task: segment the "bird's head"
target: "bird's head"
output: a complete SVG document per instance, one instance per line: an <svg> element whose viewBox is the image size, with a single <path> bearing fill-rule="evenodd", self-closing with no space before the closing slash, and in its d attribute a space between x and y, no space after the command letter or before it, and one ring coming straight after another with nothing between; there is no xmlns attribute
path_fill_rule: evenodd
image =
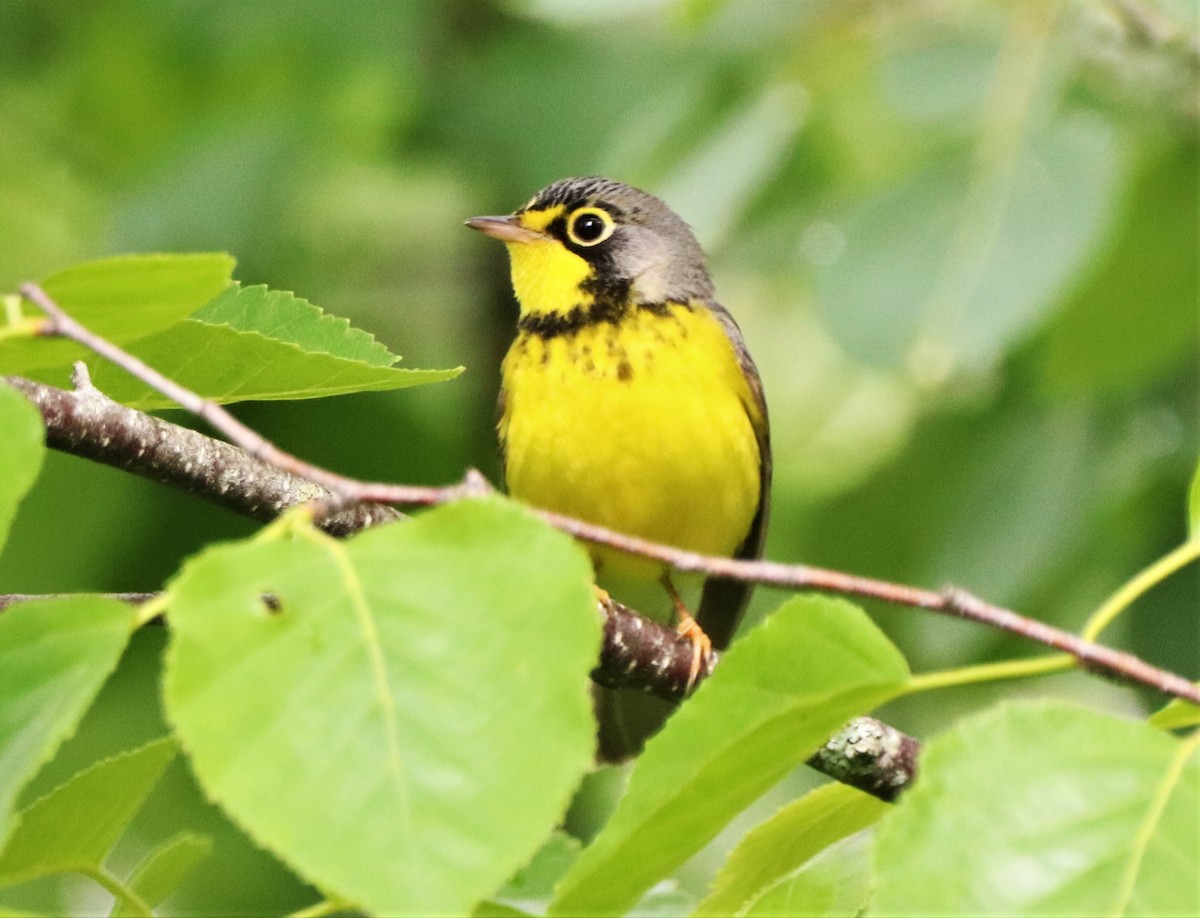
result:
<svg viewBox="0 0 1200 918"><path fill-rule="evenodd" d="M570 314L572 310L619 309L628 304L654 304L712 298L712 286L701 249L689 227L658 198L630 186L602 177L562 179L541 190L532 200L511 215L474 217L466 224L506 243L510 255L514 290L523 315Z"/></svg>

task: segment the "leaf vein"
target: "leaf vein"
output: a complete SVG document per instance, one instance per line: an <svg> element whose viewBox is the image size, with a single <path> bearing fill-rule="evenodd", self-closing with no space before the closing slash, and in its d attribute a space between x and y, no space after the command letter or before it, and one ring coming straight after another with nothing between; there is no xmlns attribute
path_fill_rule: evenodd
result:
<svg viewBox="0 0 1200 918"><path fill-rule="evenodd" d="M1129 858L1125 866L1110 915L1119 916L1125 914L1133 895L1140 870L1151 841L1172 794L1178 785L1188 761L1200 747L1200 730L1183 743L1170 763L1162 781L1156 789L1145 818L1134 837Z"/></svg>

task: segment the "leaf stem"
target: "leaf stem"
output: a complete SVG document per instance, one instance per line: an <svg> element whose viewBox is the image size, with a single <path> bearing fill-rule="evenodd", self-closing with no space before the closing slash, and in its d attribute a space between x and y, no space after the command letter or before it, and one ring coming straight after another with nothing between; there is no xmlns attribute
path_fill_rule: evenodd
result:
<svg viewBox="0 0 1200 918"><path fill-rule="evenodd" d="M33 338L42 335L49 325L48 320L43 317L34 317L10 323L0 328L0 341L12 338Z"/></svg>
<svg viewBox="0 0 1200 918"><path fill-rule="evenodd" d="M905 694L909 694L961 685L1050 674L1071 669L1077 661L1069 653L1044 656L963 667L914 675L905 690Z"/></svg>
<svg viewBox="0 0 1200 918"><path fill-rule="evenodd" d="M308 501L288 508L254 535L252 541L259 544L282 540L292 535L303 536L317 531L314 526L315 516L313 505L314 501Z"/></svg>
<svg viewBox="0 0 1200 918"><path fill-rule="evenodd" d="M1193 537L1134 576L1123 585L1092 614L1081 633L1083 640L1092 641L1110 624L1137 599L1178 570L1200 557L1200 537Z"/></svg>
<svg viewBox="0 0 1200 918"><path fill-rule="evenodd" d="M134 631L142 627L161 615L165 612L169 604L170 591L164 592L154 595L138 606L134 621Z"/></svg>
<svg viewBox="0 0 1200 918"><path fill-rule="evenodd" d="M78 867L78 872L94 881L117 899L122 902L140 918L153 918L153 912L151 906L131 888L100 866Z"/></svg>
<svg viewBox="0 0 1200 918"><path fill-rule="evenodd" d="M347 901L338 899L324 899L291 913L285 918L322 918L340 911L348 910L352 906Z"/></svg>

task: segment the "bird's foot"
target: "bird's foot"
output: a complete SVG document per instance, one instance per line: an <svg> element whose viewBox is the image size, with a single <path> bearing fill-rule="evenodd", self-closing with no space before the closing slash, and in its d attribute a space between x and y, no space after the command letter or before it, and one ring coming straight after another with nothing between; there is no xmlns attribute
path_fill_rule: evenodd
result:
<svg viewBox="0 0 1200 918"><path fill-rule="evenodd" d="M685 694L690 694L702 668L705 668L713 652L712 642L692 615L668 575L664 574L662 581L671 599L675 609L677 622L676 627L677 632L688 639L692 645L693 652Z"/></svg>

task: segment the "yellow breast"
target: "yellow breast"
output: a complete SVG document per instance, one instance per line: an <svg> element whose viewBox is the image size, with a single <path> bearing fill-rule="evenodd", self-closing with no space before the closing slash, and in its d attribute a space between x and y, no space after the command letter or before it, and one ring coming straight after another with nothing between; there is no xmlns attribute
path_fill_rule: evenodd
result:
<svg viewBox="0 0 1200 918"><path fill-rule="evenodd" d="M752 414L758 414L733 348L714 316L701 305L672 304L656 309L635 309L617 325L599 321L572 332L545 337L522 331L508 352L502 371L505 402L500 424L509 493L532 504L659 542L708 554L731 555L746 537L760 497L760 458Z"/></svg>

